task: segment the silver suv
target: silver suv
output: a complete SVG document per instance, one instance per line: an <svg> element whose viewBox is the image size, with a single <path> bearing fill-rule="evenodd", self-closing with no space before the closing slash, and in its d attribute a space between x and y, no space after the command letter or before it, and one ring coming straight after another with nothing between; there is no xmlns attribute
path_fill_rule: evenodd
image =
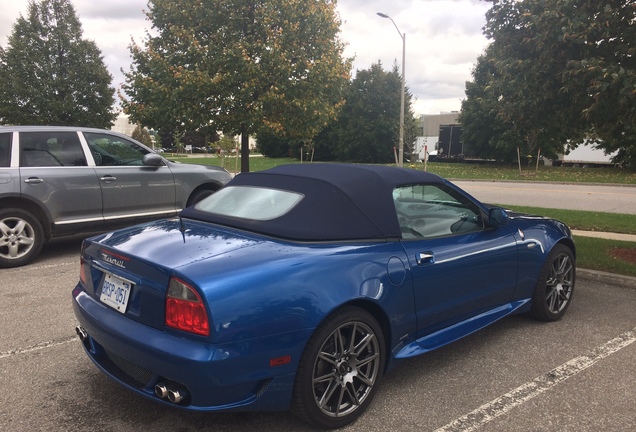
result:
<svg viewBox="0 0 636 432"><path fill-rule="evenodd" d="M218 167L173 163L140 143L124 135L107 130L69 127L17 126L13 127L0 127L0 267L14 267L26 264L38 255L45 241L53 237L94 232L148 220L176 215L182 209L197 202L220 188L232 178L228 172Z"/></svg>

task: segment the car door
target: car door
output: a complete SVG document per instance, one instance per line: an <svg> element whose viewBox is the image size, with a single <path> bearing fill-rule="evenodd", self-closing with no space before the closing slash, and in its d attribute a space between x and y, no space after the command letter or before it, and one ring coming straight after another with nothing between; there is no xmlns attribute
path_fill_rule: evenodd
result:
<svg viewBox="0 0 636 432"><path fill-rule="evenodd" d="M166 216L176 214L175 182L172 172L164 163L159 166L147 166L142 163L143 156L150 152L146 148L130 140L115 134L94 132L83 132L84 137L95 163L95 170L101 186L103 201L103 214L106 222L126 218L137 217Z"/></svg>
<svg viewBox="0 0 636 432"><path fill-rule="evenodd" d="M100 225L102 221L102 199L99 182L92 167L88 166L77 132L70 131L51 130L51 131L19 132L20 194L41 205L48 212L52 223L58 228L80 224L89 224Z"/></svg>
<svg viewBox="0 0 636 432"><path fill-rule="evenodd" d="M517 247L514 237L503 227L489 227L483 222L484 216L480 208L460 193L444 185L415 185L395 189L394 198L403 235L403 245L408 256L412 277L418 324L418 334L423 335L432 333L509 302L516 286L517 276Z"/></svg>

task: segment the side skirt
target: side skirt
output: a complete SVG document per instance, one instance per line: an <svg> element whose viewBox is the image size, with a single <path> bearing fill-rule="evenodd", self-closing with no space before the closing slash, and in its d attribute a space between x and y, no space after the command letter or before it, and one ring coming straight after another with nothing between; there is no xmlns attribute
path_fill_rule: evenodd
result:
<svg viewBox="0 0 636 432"><path fill-rule="evenodd" d="M502 318L512 314L525 305L529 303L531 299L522 299L493 309L433 333L420 338L407 345L398 352L395 358L401 359L416 356L433 350L450 343L475 332L489 325Z"/></svg>

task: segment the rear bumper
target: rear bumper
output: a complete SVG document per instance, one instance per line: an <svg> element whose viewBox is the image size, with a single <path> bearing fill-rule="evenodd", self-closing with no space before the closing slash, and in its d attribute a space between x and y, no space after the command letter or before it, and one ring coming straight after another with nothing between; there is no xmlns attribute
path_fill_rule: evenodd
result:
<svg viewBox="0 0 636 432"><path fill-rule="evenodd" d="M107 375L122 385L139 394L164 404L186 409L204 411L232 410L267 411L280 411L289 409L296 368L311 329L295 331L262 338L242 340L225 344L212 344L155 329L130 319L91 297L78 286L73 292L73 306L75 315L86 334L82 343L89 358ZM187 390L187 398L177 404L155 395L155 385L168 382ZM278 366L270 366L270 360L288 355L292 358L290 363Z"/></svg>

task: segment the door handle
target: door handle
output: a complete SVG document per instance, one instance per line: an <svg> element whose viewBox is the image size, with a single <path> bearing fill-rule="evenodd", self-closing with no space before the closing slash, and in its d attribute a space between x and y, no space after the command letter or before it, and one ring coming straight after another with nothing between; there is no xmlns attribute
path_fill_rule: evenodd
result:
<svg viewBox="0 0 636 432"><path fill-rule="evenodd" d="M108 175L108 176L101 177L100 180L103 181L109 182L110 181L115 181L116 179L116 177Z"/></svg>
<svg viewBox="0 0 636 432"><path fill-rule="evenodd" d="M24 182L30 184L36 184L43 183L44 180L40 178L35 177L31 177L26 179L25 178Z"/></svg>
<svg viewBox="0 0 636 432"><path fill-rule="evenodd" d="M418 265L421 265L429 263L434 263L435 261L434 255L432 251L425 251L427 252L422 252L418 254L416 261Z"/></svg>

